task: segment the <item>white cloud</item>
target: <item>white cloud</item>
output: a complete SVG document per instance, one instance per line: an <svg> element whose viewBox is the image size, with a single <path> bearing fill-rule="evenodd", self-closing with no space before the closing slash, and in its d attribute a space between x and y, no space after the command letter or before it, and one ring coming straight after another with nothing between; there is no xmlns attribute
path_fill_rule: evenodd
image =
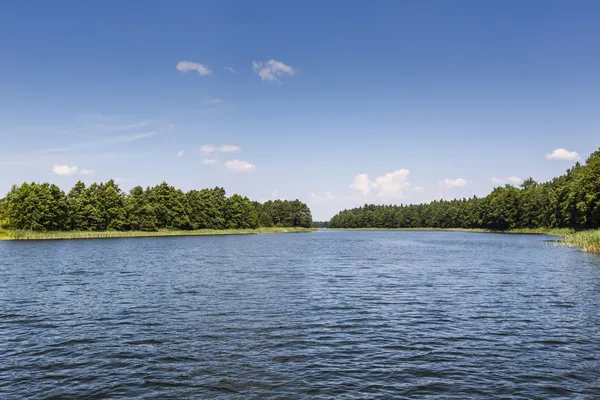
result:
<svg viewBox="0 0 600 400"><path fill-rule="evenodd" d="M76 174L78 171L78 167L76 166L60 165L55 165L53 168L53 173L56 175L67 176Z"/></svg>
<svg viewBox="0 0 600 400"><path fill-rule="evenodd" d="M230 67L226 67L224 68L234 74L238 73L236 71L236 70Z"/></svg>
<svg viewBox="0 0 600 400"><path fill-rule="evenodd" d="M60 165L55 165L53 168L53 174L63 176L68 176L78 174L82 176L88 176L96 173L95 171L90 169L85 169L79 170L78 166Z"/></svg>
<svg viewBox="0 0 600 400"><path fill-rule="evenodd" d="M112 179L117 183L124 183L133 182L133 180L132 179L128 179L119 177Z"/></svg>
<svg viewBox="0 0 600 400"><path fill-rule="evenodd" d="M98 129L103 129L107 130L116 131L133 130L139 128L144 127L150 124L150 121L146 120L147 121L140 121L138 122L125 125L118 125L112 126L101 124L94 125L91 127Z"/></svg>
<svg viewBox="0 0 600 400"><path fill-rule="evenodd" d="M279 78L286 74L291 76L295 74L294 68L281 62L272 59L265 63L261 62L253 61L253 71L257 73L263 81L271 81L280 82Z"/></svg>
<svg viewBox="0 0 600 400"><path fill-rule="evenodd" d="M209 99L205 100L206 103L210 103L217 104L222 102L222 99L220 98L212 98L214 99Z"/></svg>
<svg viewBox="0 0 600 400"><path fill-rule="evenodd" d="M375 180L370 180L367 174L360 174L355 177L354 181L350 186L351 189L362 192L364 196L372 195L389 198L402 198L408 196L411 192L424 190L419 186L415 187L407 180L410 173L409 169L401 169L375 178Z"/></svg>
<svg viewBox="0 0 600 400"><path fill-rule="evenodd" d="M580 157L578 153L574 151L569 151L563 148L558 148L551 152L552 153L546 155L545 158L549 160L562 160L575 161L580 159Z"/></svg>
<svg viewBox="0 0 600 400"><path fill-rule="evenodd" d="M141 133L122 136L113 136L82 143L77 143L63 147L44 149L29 154L47 154L80 150L91 149L99 147L104 147L127 143L152 137L157 134L154 132L147 132L145 133Z"/></svg>
<svg viewBox="0 0 600 400"><path fill-rule="evenodd" d="M217 151L217 147L213 145L207 144L208 145L204 145L200 148L200 152L203 154L201 155L210 155L216 151Z"/></svg>
<svg viewBox="0 0 600 400"><path fill-rule="evenodd" d="M495 177L490 179L492 183L499 184L514 184L518 185L522 183L523 181L522 179L516 176L511 176L509 177L501 178L497 178Z"/></svg>
<svg viewBox="0 0 600 400"><path fill-rule="evenodd" d="M232 145L222 145L218 147L214 145L208 144L207 145L203 145L200 149L201 154L204 156L208 156L218 152L224 153L239 152L243 150L240 146Z"/></svg>
<svg viewBox="0 0 600 400"><path fill-rule="evenodd" d="M178 157L182 157L184 155L184 151L183 150L178 152L177 151L177 155Z"/></svg>
<svg viewBox="0 0 600 400"><path fill-rule="evenodd" d="M361 191L365 196L368 195L371 190L372 186L372 184L370 180L369 179L368 174L360 174L355 177L354 181L350 186L350 188L354 190Z"/></svg>
<svg viewBox="0 0 600 400"><path fill-rule="evenodd" d="M443 187L448 189L457 188L463 188L468 186L468 182L463 178L451 179L446 178L442 183Z"/></svg>
<svg viewBox="0 0 600 400"><path fill-rule="evenodd" d="M223 146L219 147L218 151L223 152L238 152L242 151L242 148L238 146L234 145L221 145Z"/></svg>
<svg viewBox="0 0 600 400"><path fill-rule="evenodd" d="M336 197L330 192L326 192L325 191L323 195L318 195L313 192L310 196L312 201L315 203L326 203L334 199Z"/></svg>
<svg viewBox="0 0 600 400"><path fill-rule="evenodd" d="M199 63L187 61L182 61L177 64L177 68L178 70L183 72L196 71L201 75L203 76L212 74L212 71L205 65Z"/></svg>
<svg viewBox="0 0 600 400"><path fill-rule="evenodd" d="M170 131L172 131L176 130L176 129L175 125L171 123L172 124L169 124L167 129Z"/></svg>
<svg viewBox="0 0 600 400"><path fill-rule="evenodd" d="M246 161L242 161L235 159L236 160L232 160L225 162L225 166L235 172L252 172L256 171L256 166Z"/></svg>
<svg viewBox="0 0 600 400"><path fill-rule="evenodd" d="M210 165L215 164L219 161L215 159L202 159L202 164L206 165Z"/></svg>

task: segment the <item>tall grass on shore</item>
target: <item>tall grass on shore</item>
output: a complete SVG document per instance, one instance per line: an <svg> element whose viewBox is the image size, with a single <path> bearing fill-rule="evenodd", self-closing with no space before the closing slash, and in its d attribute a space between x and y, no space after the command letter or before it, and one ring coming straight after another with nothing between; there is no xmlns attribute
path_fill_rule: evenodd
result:
<svg viewBox="0 0 600 400"><path fill-rule="evenodd" d="M212 230L208 229L184 231L172 230L164 230L152 232L138 231L104 231L100 232L88 231L56 231L42 232L22 230L0 230L0 240L41 240L64 239L83 239L106 238L158 237L173 236L196 236L219 235L238 235L257 234L280 233L307 232L311 232L315 230L311 228L282 228L274 227L272 228L244 229Z"/></svg>
<svg viewBox="0 0 600 400"><path fill-rule="evenodd" d="M578 247L582 249L586 252L600 254L600 230L589 230L585 231L575 232L566 236L564 240L567 246L572 247Z"/></svg>

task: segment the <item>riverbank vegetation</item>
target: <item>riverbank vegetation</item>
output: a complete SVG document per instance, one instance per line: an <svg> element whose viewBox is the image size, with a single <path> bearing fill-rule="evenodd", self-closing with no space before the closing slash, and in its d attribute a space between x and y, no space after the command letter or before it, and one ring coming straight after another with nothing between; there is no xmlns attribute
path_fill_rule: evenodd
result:
<svg viewBox="0 0 600 400"><path fill-rule="evenodd" d="M312 232L314 228L288 227L264 227L253 229L232 229L214 230L210 229L194 230L169 230L147 231L41 231L19 230L0 230L0 240L25 240L80 239L115 238L148 237L187 236L228 235L241 235L258 234L281 233Z"/></svg>
<svg viewBox="0 0 600 400"><path fill-rule="evenodd" d="M582 231L573 233L566 236L564 241L568 246L573 247L577 247L582 249L587 252L593 253L600 254L600 230L596 230L594 231Z"/></svg>
<svg viewBox="0 0 600 400"><path fill-rule="evenodd" d="M330 228L432 228L479 229L489 231L499 231L538 230L542 232L552 229L591 230L590 232L566 234L566 243L572 245L579 243L587 251L600 252L600 235L597 230L600 226L600 151L595 151L584 164L577 163L564 174L548 182L539 183L530 178L518 187L510 185L495 188L487 197L434 201L428 204L406 205L367 205L338 213L330 221Z"/></svg>
<svg viewBox="0 0 600 400"><path fill-rule="evenodd" d="M473 197L469 199L441 200L426 204L410 205L369 205L340 212L331 219L330 228L474 228L498 231L521 229L569 228L579 230L600 228L600 150L590 156L584 166L578 163L561 176L549 182L539 183L530 178L517 188L511 185L495 188L487 197Z"/></svg>
<svg viewBox="0 0 600 400"><path fill-rule="evenodd" d="M255 230L259 228L310 228L312 224L311 212L307 205L299 201L277 200L260 203L236 194L227 197L224 189L220 187L184 192L165 183L144 189L138 185L125 194L114 181L95 183L88 186L79 181L66 195L58 186L47 183L24 183L19 186L15 185L0 203L0 228L12 234L16 231L43 232L126 232Z"/></svg>

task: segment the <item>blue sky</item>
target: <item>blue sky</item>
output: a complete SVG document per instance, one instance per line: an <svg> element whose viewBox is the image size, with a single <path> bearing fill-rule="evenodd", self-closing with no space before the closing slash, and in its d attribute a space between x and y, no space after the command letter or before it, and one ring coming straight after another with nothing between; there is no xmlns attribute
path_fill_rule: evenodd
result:
<svg viewBox="0 0 600 400"><path fill-rule="evenodd" d="M299 198L309 204L316 220L328 219L339 210L367 203L409 203L486 194L496 185L532 177L542 181L552 178L596 150L600 143L600 23L600 3L592 1L305 1L301 2L191 1L87 1L6 1L0 9L0 193L6 193L12 184L27 181L52 181L66 190L79 179L89 182L116 178L123 189L166 182L183 189L224 186L230 195L235 192L263 201L270 198Z"/></svg>

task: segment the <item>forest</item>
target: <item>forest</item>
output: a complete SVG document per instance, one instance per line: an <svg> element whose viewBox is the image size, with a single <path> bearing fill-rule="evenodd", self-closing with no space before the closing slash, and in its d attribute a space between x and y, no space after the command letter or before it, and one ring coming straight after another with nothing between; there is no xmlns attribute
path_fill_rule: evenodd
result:
<svg viewBox="0 0 600 400"><path fill-rule="evenodd" d="M563 175L555 178L548 182L539 183L531 178L527 179L518 187L510 185L495 188L488 196L480 198L476 197L459 199L434 201L428 204L408 205L367 205L357 208L339 212L330 221L330 228L476 228L503 231L515 229L546 228L599 229L600 225L600 149L589 157L584 165L577 163Z"/></svg>
<svg viewBox="0 0 600 400"><path fill-rule="evenodd" d="M312 227L312 217L309 207L298 200L278 200L259 203L237 194L227 197L224 189L220 187L185 192L169 185L165 182L145 189L139 186L133 188L127 193L123 192L113 180L103 183L94 183L88 186L80 181L66 194L56 185L47 183L25 183L13 186L4 199L0 200L0 227L16 230L49 231L140 231L218 229L252 229L262 227Z"/></svg>

